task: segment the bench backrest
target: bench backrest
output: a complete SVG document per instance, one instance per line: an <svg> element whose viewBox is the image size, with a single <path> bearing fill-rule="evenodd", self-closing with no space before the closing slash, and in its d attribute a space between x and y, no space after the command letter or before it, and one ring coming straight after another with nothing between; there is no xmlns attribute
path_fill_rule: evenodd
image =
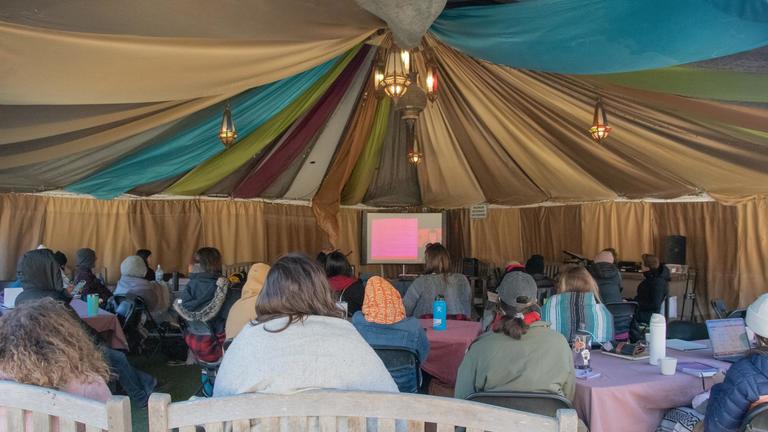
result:
<svg viewBox="0 0 768 432"><path fill-rule="evenodd" d="M407 394L318 390L285 395L250 394L172 403L168 394L152 394L149 404L149 432L165 432L178 427L180 432L193 432L197 426L203 426L207 432L220 432L229 429L228 422L233 432L257 430L266 431L366 431L366 418L378 423L378 432L394 432L397 419L408 423L408 431L424 431L425 423L435 423L437 432L454 432L454 426L466 427L468 432L490 431L521 432L573 432L577 430L578 419L575 410L560 410L554 418L462 400L421 395ZM259 426L252 429L252 421Z"/></svg>
<svg viewBox="0 0 768 432"><path fill-rule="evenodd" d="M82 424L87 432L105 431L114 432L129 432L131 428L131 414L129 398L122 396L113 396L106 404L67 393L46 388L5 381L0 381L0 408L4 411L6 424L1 429L10 432L22 432L26 430L32 430L36 432L49 432L52 428L62 432L73 432L84 429L77 424Z"/></svg>

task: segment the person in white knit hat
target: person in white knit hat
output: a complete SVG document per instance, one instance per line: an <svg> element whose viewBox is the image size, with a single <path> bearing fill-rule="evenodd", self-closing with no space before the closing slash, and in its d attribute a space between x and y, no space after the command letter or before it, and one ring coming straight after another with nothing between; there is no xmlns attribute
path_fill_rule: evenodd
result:
<svg viewBox="0 0 768 432"><path fill-rule="evenodd" d="M712 387L704 421L704 431L712 432L738 431L748 411L755 406L768 402L768 294L763 294L747 308L746 326L756 334L757 343L750 355L734 364L727 373L724 382Z"/></svg>

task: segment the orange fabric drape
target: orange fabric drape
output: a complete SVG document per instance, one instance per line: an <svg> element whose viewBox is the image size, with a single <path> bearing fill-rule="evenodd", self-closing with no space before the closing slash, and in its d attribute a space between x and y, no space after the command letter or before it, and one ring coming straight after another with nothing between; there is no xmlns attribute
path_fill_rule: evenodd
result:
<svg viewBox="0 0 768 432"><path fill-rule="evenodd" d="M738 300L736 304L743 307L762 294L768 292L768 240L768 200L763 197L744 202L737 206L738 223L737 284L739 288L736 293Z"/></svg>
<svg viewBox="0 0 768 432"><path fill-rule="evenodd" d="M471 256L500 267L512 260L524 262L525 258L522 246L520 209L514 208L489 208L487 219L472 219L470 223Z"/></svg>
<svg viewBox="0 0 768 432"><path fill-rule="evenodd" d="M547 262L560 262L563 250L577 253L582 250L580 212L580 205L569 205L565 206L520 208L521 226L521 243L524 258L536 254L542 254Z"/></svg>

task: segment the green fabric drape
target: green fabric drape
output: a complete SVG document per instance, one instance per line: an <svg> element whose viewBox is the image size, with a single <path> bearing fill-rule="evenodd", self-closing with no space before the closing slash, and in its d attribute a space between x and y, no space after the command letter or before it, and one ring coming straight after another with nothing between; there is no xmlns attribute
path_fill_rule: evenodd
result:
<svg viewBox="0 0 768 432"><path fill-rule="evenodd" d="M371 131L363 152L360 156L350 177L342 192L341 198L342 204L347 205L359 204L363 199L368 188L372 180L381 155L382 146L387 129L391 104L391 99L385 96L378 105Z"/></svg>
<svg viewBox="0 0 768 432"><path fill-rule="evenodd" d="M744 102L768 102L768 74L696 68L681 66L639 72L612 74L595 76L594 79L611 83L622 86L697 98Z"/></svg>
<svg viewBox="0 0 768 432"><path fill-rule="evenodd" d="M359 46L349 52L335 65L331 71L318 81L306 92L289 105L281 112L229 149L217 155L195 168L164 192L179 195L197 195L201 194L247 162L250 158L263 150L268 144L282 133L322 96L359 50Z"/></svg>

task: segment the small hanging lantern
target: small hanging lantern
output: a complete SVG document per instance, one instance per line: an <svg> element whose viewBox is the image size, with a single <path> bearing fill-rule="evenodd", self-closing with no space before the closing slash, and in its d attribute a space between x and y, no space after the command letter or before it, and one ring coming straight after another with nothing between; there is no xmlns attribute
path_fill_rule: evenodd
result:
<svg viewBox="0 0 768 432"><path fill-rule="evenodd" d="M415 127L416 117L408 117L404 118L406 130L406 138L408 145L408 151L407 156L408 162L414 165L417 165L422 162L424 156L420 149Z"/></svg>
<svg viewBox="0 0 768 432"><path fill-rule="evenodd" d="M374 87L376 95L379 99L384 96L383 85L384 76L385 72L385 60L380 54L373 68L373 73Z"/></svg>
<svg viewBox="0 0 768 432"><path fill-rule="evenodd" d="M601 98L598 98L596 103L594 112L593 125L588 131L595 142L600 143L608 137L612 129L608 124L607 119L607 115L603 106Z"/></svg>
<svg viewBox="0 0 768 432"><path fill-rule="evenodd" d="M437 64L431 56L427 62L426 61L426 65L425 82L424 80L426 94L431 103L437 100L438 94L438 88L439 74Z"/></svg>
<svg viewBox="0 0 768 432"><path fill-rule="evenodd" d="M224 111L221 125L219 133L219 138L223 145L228 148L235 142L237 138L237 134L235 126L230 109L229 103L227 104Z"/></svg>
<svg viewBox="0 0 768 432"><path fill-rule="evenodd" d="M375 75L374 80L378 83L377 88L381 88L386 95L390 97L396 102L400 97L404 95L408 87L411 83L410 72L410 52L407 50L403 50L393 46L390 50L386 58L383 75L379 81Z"/></svg>

